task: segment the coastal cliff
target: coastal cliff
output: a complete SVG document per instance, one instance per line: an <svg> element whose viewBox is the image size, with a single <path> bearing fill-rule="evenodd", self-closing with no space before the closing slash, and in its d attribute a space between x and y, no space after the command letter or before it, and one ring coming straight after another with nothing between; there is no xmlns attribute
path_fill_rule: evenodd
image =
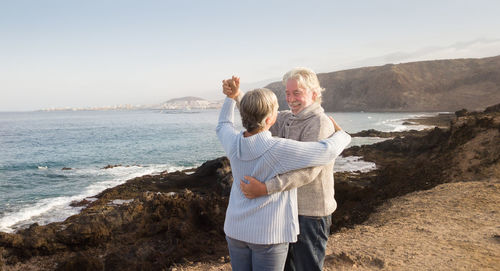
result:
<svg viewBox="0 0 500 271"><path fill-rule="evenodd" d="M500 218L500 183L500 105L481 112L460 112L445 129L440 128L403 134L376 144L350 148L344 151L343 156L355 155L377 164L377 170L365 173L335 173L338 208L333 217L333 233L330 238L324 270L414 269L418 265L477 269L482 268L493 268L499 264L500 229L496 223ZM122 185L108 189L99 194L94 202L84 201L74 204L86 206L80 213L64 221L42 226L36 224L12 234L0 233L0 270L230 270L223 230L223 222L232 180L229 162L223 157L205 163L197 169L135 178ZM480 252L466 254L471 250ZM456 231L465 231L457 236Z"/></svg>
<svg viewBox="0 0 500 271"><path fill-rule="evenodd" d="M324 89L322 106L329 112L353 111L382 112L394 112L443 111L452 112L465 108L472 110L481 110L500 101L500 56L480 59L464 59L438 60L386 65L374 67L368 67L318 74L321 85ZM265 86L275 92L279 100L280 110L288 109L285 99L284 88L282 82L275 82Z"/></svg>

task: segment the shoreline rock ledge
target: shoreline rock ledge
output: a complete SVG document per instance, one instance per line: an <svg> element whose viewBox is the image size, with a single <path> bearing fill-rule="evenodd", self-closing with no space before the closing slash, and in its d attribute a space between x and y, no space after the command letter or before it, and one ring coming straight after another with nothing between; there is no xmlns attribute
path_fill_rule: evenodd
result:
<svg viewBox="0 0 500 271"><path fill-rule="evenodd" d="M469 112L457 115L446 129L439 128L408 134L375 144L349 148L343 152L344 156L354 155L377 164L377 169L367 173L335 173L336 198L338 207L333 216L333 231L328 244L325 270L373 270L438 269L442 270L469 269L496 269L500 264L500 147L500 105L485 112ZM0 233L0 270L231 270L223 230L223 223L232 179L229 161L223 157L205 163L190 174L176 172L142 176L100 193L95 201L80 202L86 207L79 213L63 221L42 226L36 224L15 233Z"/></svg>
<svg viewBox="0 0 500 271"><path fill-rule="evenodd" d="M90 202L81 202L87 206L78 214L70 217L64 221L41 226L34 224L15 233L0 232L0 270L162 270L175 263L180 263L209 258L220 258L226 255L224 234L222 229L232 179L229 161L224 157L206 162L189 175L180 171L152 176L148 175L129 180L124 184L106 190L96 196L97 200Z"/></svg>

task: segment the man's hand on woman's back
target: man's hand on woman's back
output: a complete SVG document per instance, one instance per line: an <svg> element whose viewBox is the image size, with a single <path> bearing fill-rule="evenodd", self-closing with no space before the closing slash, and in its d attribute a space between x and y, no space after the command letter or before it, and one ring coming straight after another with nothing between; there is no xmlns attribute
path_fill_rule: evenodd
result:
<svg viewBox="0 0 500 271"><path fill-rule="evenodd" d="M248 184L240 180L240 187L245 196L246 197L250 199L256 198L262 196L267 195L267 188L265 184L254 178L250 176L244 176L244 177L248 182Z"/></svg>

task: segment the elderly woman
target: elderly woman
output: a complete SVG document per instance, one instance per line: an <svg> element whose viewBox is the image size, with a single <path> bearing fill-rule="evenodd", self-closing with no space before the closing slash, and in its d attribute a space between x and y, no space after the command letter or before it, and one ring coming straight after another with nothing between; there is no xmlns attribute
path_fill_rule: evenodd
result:
<svg viewBox="0 0 500 271"><path fill-rule="evenodd" d="M234 99L240 93L233 93L227 97L221 110L218 124L216 129L217 135L230 161L234 180L242 180L247 176L253 176L260 180L265 182L277 175L293 170L307 167L324 165L332 162L350 142L350 136L342 130L336 131L330 138L317 142L302 142L286 139L272 137L269 128L275 123L278 112L277 98L273 92L267 89L257 89L244 94L240 104L240 111L243 127L247 130L239 132L234 127L234 110L236 103ZM237 183L232 186L224 227L233 270L283 270L289 242L296 242L299 231L297 207L297 196L296 189L281 192L268 195L251 200L246 198Z"/></svg>

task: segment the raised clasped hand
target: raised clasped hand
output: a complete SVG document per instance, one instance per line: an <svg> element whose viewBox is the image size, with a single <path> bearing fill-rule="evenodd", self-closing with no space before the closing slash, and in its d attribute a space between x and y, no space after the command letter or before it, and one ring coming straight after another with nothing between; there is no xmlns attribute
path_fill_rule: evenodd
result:
<svg viewBox="0 0 500 271"><path fill-rule="evenodd" d="M240 84L240 78L236 76L232 76L232 78L231 79L227 79L222 81L223 92L226 96L230 98L235 99L237 98L240 92L240 88L239 90Z"/></svg>

